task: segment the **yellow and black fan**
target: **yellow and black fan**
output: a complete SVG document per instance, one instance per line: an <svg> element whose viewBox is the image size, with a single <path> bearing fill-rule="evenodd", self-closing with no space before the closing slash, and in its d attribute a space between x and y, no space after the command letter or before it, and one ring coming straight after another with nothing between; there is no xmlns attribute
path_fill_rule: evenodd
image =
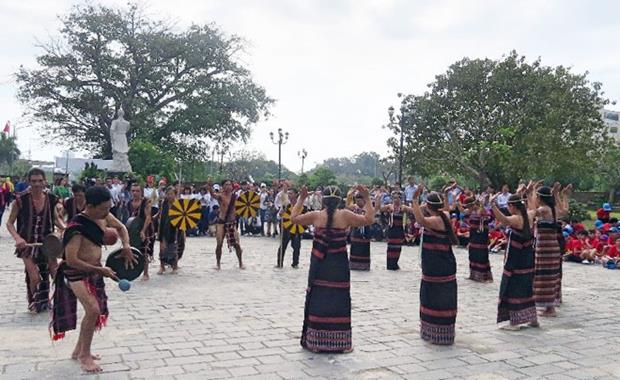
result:
<svg viewBox="0 0 620 380"><path fill-rule="evenodd" d="M241 193L235 202L235 211L236 215L244 218L255 217L260 206L260 197L258 193L251 191Z"/></svg>
<svg viewBox="0 0 620 380"><path fill-rule="evenodd" d="M305 231L305 227L302 225L293 223L291 220L291 209L292 208L288 207L287 208L281 215L282 221L282 227L286 229L292 234L294 235L299 234L303 234Z"/></svg>
<svg viewBox="0 0 620 380"><path fill-rule="evenodd" d="M200 202L195 199L176 199L171 206L168 213L172 226L177 227L181 230L192 229L196 227L201 217L201 209Z"/></svg>

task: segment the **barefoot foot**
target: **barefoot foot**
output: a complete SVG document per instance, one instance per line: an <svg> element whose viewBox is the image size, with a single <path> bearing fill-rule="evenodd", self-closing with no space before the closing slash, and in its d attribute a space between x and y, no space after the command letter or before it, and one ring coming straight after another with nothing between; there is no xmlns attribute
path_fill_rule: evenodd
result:
<svg viewBox="0 0 620 380"><path fill-rule="evenodd" d="M91 354L92 361L93 360L101 360L101 356L96 354ZM71 356L71 359L76 360L78 360L78 354L74 352Z"/></svg>
<svg viewBox="0 0 620 380"><path fill-rule="evenodd" d="M92 355L85 358L79 358L80 363L82 370L88 373L97 373L102 371L102 368L93 361L95 360L91 357Z"/></svg>
<svg viewBox="0 0 620 380"><path fill-rule="evenodd" d="M147 274L144 274L141 279L141 281L148 281L150 278L151 277Z"/></svg>

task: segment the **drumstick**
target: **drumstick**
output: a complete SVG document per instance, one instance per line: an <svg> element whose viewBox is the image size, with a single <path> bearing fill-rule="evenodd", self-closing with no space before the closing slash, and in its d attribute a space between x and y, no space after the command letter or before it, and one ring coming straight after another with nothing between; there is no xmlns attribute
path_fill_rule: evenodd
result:
<svg viewBox="0 0 620 380"><path fill-rule="evenodd" d="M43 243L28 243L24 245L27 247L39 247L43 246Z"/></svg>

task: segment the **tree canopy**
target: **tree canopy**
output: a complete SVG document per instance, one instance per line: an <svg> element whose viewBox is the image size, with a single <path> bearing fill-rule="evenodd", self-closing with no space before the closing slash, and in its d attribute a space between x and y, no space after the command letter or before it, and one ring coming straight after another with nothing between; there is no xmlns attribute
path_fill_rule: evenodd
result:
<svg viewBox="0 0 620 380"><path fill-rule="evenodd" d="M267 115L269 107L273 102L264 89L253 81L250 71L242 64L239 56L245 45L240 37L227 35L215 25L193 25L185 30L179 30L168 23L145 17L138 6L130 4L127 8L119 9L96 5L75 6L69 14L61 18L60 38L42 45L43 53L37 57L38 68L21 67L16 75L19 88L18 97L28 108L30 115L46 125L40 131L53 140L89 151L98 157L111 158L110 125L121 105L131 125L128 140L138 139L158 146L179 156L189 157L201 153L207 139L218 141L224 137L231 140L247 139L251 125Z"/></svg>
<svg viewBox="0 0 620 380"><path fill-rule="evenodd" d="M389 126L398 137L402 125L405 141L405 157L407 165L419 174L442 173L450 175L467 174L482 184L516 184L521 178L550 178L561 180L577 177L594 169L596 159L608 143L605 127L598 112L608 101L602 97L601 84L587 81L587 73L574 75L569 68L543 66L539 58L531 63L514 51L500 60L464 58L450 66L446 73L438 75L423 95L407 95L402 100L400 122ZM398 146L397 138L391 138L388 143L397 152Z"/></svg>

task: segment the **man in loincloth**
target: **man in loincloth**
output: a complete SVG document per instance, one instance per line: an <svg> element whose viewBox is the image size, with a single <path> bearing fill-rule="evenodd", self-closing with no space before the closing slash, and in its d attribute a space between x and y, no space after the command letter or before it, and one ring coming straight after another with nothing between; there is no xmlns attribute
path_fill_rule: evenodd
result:
<svg viewBox="0 0 620 380"><path fill-rule="evenodd" d="M222 182L222 192L214 192L210 183L208 183L207 188L212 197L216 199L219 203L219 215L216 224L216 269L221 270L221 263L222 249L224 238L226 238L227 244L230 252L234 248L238 259L240 269L245 269L242 260L242 250L239 241L239 233L237 229L237 223L235 211L235 205L236 197L233 191L233 186L231 180L226 180Z"/></svg>
<svg viewBox="0 0 620 380"><path fill-rule="evenodd" d="M16 250L14 255L23 260L25 267L27 289L28 309L31 313L37 313L47 310L49 306L49 292L50 276L54 276L58 265L56 258L47 258L42 254L40 245L46 236L54 231L54 225L61 230L65 227L64 223L56 212L56 206L59 200L55 195L47 191L45 174L40 168L33 168L28 172L27 177L29 188L16 195L7 224L7 229L15 241Z"/></svg>
<svg viewBox="0 0 620 380"><path fill-rule="evenodd" d="M121 255L127 268L137 261L131 252L128 233L124 225L110 213L112 202L111 194L105 187L95 186L86 190L86 210L75 217L68 225L63 237L64 255L55 279L55 288L53 299L51 327L53 331L53 341L64 338L65 332L76 328L77 318L77 299L82 304L85 314L81 324L78 341L71 358L79 361L83 370L90 373L103 371L94 361L100 358L90 352L94 331L103 327L107 323L108 313L104 277L119 280L111 268L102 266L101 261L102 251L101 247L104 243L104 230L108 227L114 228L121 238L123 249Z"/></svg>

